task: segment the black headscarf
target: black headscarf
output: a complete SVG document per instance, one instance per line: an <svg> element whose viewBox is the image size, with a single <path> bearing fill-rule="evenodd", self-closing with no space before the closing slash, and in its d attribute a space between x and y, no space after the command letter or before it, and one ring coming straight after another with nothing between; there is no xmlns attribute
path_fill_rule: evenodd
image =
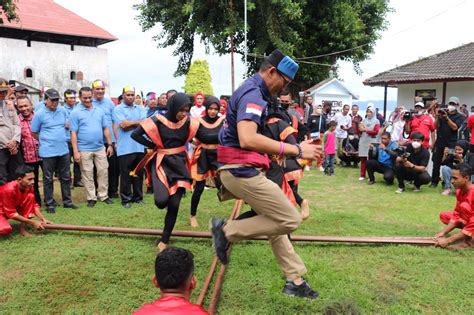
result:
<svg viewBox="0 0 474 315"><path fill-rule="evenodd" d="M191 101L187 94L183 93L178 93L174 95L167 101L167 111L165 115L164 116L170 121L176 123L177 121L176 116L179 111L186 105L191 106Z"/></svg>
<svg viewBox="0 0 474 315"><path fill-rule="evenodd" d="M213 96L208 96L210 97L207 97L204 103L204 105L206 109L205 116L203 117L205 121L209 123L213 123L219 118L217 114L216 117L213 118L209 117L208 112L209 109L212 104L214 104L218 106L218 113L220 110L220 103L219 99Z"/></svg>
<svg viewBox="0 0 474 315"><path fill-rule="evenodd" d="M464 156L467 152L469 147L469 142L465 140L459 140L456 142L456 146L458 146L462 148L463 150L463 154Z"/></svg>

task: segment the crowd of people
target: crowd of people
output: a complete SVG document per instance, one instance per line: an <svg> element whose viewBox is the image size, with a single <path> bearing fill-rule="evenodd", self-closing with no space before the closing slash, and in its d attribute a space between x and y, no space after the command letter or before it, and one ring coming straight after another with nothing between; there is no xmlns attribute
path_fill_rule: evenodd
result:
<svg viewBox="0 0 474 315"><path fill-rule="evenodd" d="M295 252L288 236L310 215L308 201L298 194L298 185L306 168L315 167L328 176L334 176L336 163L343 167L360 164L360 181L367 179L369 185L376 184L375 173L381 173L386 184L398 183L397 193L404 193L406 182L412 182L416 192L427 183L436 188L442 173L445 196L451 192L451 184L456 188L457 205L454 212L442 213L440 218L448 227L437 235L438 244L443 247L472 236L473 227L471 172L474 157L469 153L474 146L465 130L473 129L474 117L464 113L457 97L451 97L446 108L434 101L427 107L421 102L416 103L412 112L399 105L387 120L371 105L367 106L365 117L360 116L358 105L345 105L335 114L329 104L314 104L311 95L303 95L299 104L287 88L295 76L299 65L276 49L262 64L257 74L246 80L235 92L229 101L199 92L192 96L172 90L159 94L150 91L143 100L132 85L124 86L117 105L105 96L106 82L97 80L77 91L68 88L62 95L55 89L45 89L42 101L33 106L26 87L10 85L7 80L0 78L0 228L0 234L10 234L9 218L21 222L20 232L25 235L27 223L40 230L50 223L42 214L40 206L43 202L47 212L54 214L59 204L54 198L54 178L60 182L63 208L78 209L71 199L71 188L84 186L88 207L93 208L99 202L111 205L118 196L122 206L127 209L143 203L144 176L147 192L152 193L156 207L167 210L162 234L157 246L160 252L180 256L187 261L186 270L180 271L180 278L173 282L156 276L161 289L174 289L179 285L187 295L193 287L192 256L178 250L166 251L176 221L181 200L187 190L191 192L190 225L198 227L197 212L201 196L206 186L219 188L219 199L237 198L244 200L252 208L232 222L214 218L211 223L216 254L224 265L228 262L227 251L229 243L266 235L287 281L283 289L284 294L314 299L319 295L303 278L306 268L302 260ZM444 237L455 228L463 228L461 234L452 239ZM43 199L39 190L39 168L42 172ZM427 172L430 159L434 162L431 175ZM40 220L31 220L36 215Z"/></svg>

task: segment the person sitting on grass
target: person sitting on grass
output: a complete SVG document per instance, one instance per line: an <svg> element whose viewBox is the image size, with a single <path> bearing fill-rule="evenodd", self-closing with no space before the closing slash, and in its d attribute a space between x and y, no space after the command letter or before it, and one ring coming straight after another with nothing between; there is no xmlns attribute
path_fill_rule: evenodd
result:
<svg viewBox="0 0 474 315"><path fill-rule="evenodd" d="M161 298L151 303L145 305L133 313L134 315L157 314L189 315L200 314L208 314L201 306L190 303L189 300L192 290L196 287L196 278L194 274L194 266L193 255L189 250L178 248L170 247L165 249L156 257L155 264L155 274L153 281L155 287L159 288Z"/></svg>
<svg viewBox="0 0 474 315"><path fill-rule="evenodd" d="M39 230L43 230L45 224L49 224L52 223L43 217L40 206L36 202L33 188L35 179L34 168L26 165L22 165L17 170L17 180L12 181L0 187L0 235L5 235L10 234L12 228L8 221L10 219L21 222L20 227L20 234L24 236L32 236L26 229L26 225L31 225ZM36 215L41 220L39 221L30 219Z"/></svg>
<svg viewBox="0 0 474 315"><path fill-rule="evenodd" d="M453 167L451 175L451 182L456 189L456 204L454 211L440 212L440 221L447 225L444 230L437 234L434 239L437 245L443 248L458 249L473 247L474 243L472 237L474 233L474 186L471 182L471 175L472 169L467 163L461 163L454 166ZM447 237L447 234L454 230L456 228L462 229L461 231L451 236Z"/></svg>

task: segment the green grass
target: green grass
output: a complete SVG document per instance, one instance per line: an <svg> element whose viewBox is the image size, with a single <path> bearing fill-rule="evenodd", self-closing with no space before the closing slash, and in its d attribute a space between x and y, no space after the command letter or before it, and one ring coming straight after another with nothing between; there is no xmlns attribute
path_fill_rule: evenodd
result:
<svg viewBox="0 0 474 315"><path fill-rule="evenodd" d="M315 302L286 297L280 294L284 281L267 242L240 242L234 246L219 305L220 314L306 314L323 313L331 308L342 313L343 308L356 309L361 313L392 313L463 314L472 313L474 309L472 270L474 251L452 252L433 247L357 245L309 243L298 243L294 246L305 262L309 271L305 278L322 294ZM154 237L56 231L39 232L32 238L24 238L18 235L18 224L12 236L0 238L0 314L33 313L115 313L126 314L157 298L158 294L151 281L155 254ZM413 193L409 186L405 194L395 194L396 186L387 187L378 176L379 183L371 186L358 182L358 170L337 168L335 177L324 177L317 171L307 172L300 186L301 195L310 200L312 215L295 234L347 236L432 236L443 227L438 219L439 211L453 208L455 198L440 196L440 189L431 189L424 186L421 193ZM154 208L151 197L147 195L144 205L125 210L116 202L112 207L100 203L92 210L81 204L79 211L59 208L57 214L46 216L56 223L153 228L162 228L165 211ZM213 254L211 241L173 238L171 245L187 248L194 253L198 286L193 295L195 301L206 276ZM215 190L205 190L198 214L201 230L207 230L207 221L212 216L229 217L233 202L218 204ZM176 229L188 230L190 194L183 200ZM83 191L76 188L74 192L75 201L83 200Z"/></svg>

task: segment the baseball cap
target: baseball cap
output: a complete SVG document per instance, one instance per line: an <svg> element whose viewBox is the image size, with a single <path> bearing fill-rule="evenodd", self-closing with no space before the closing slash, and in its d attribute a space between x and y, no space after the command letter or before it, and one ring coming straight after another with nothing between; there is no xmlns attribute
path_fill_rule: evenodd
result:
<svg viewBox="0 0 474 315"><path fill-rule="evenodd" d="M45 98L53 100L54 99L59 99L60 97L60 96L57 90L53 89L49 89L45 91Z"/></svg>
<svg viewBox="0 0 474 315"><path fill-rule="evenodd" d="M27 92L29 91L28 88L24 87L26 86L20 85L16 87L15 88L15 92Z"/></svg>
<svg viewBox="0 0 474 315"><path fill-rule="evenodd" d="M268 60L272 65L276 67L278 71L287 76L292 80L294 79L299 66L294 60L284 54L278 49L277 49L272 52L268 58Z"/></svg>
<svg viewBox="0 0 474 315"><path fill-rule="evenodd" d="M146 99L149 100L155 100L157 99L156 94L155 92L150 92L146 94Z"/></svg>
<svg viewBox="0 0 474 315"><path fill-rule="evenodd" d="M10 87L7 80L3 78L0 78L0 91L8 91Z"/></svg>
<svg viewBox="0 0 474 315"><path fill-rule="evenodd" d="M122 93L131 92L135 93L135 89L134 87L130 85L127 85L123 88Z"/></svg>
<svg viewBox="0 0 474 315"><path fill-rule="evenodd" d="M420 106L420 107L424 108L424 103L422 102L419 102L415 103L414 107Z"/></svg>
<svg viewBox="0 0 474 315"><path fill-rule="evenodd" d="M448 104L450 103L454 103L458 105L459 103L460 102L458 97L454 96L453 96L449 98L448 103Z"/></svg>
<svg viewBox="0 0 474 315"><path fill-rule="evenodd" d="M105 89L106 87L105 82L102 80L98 79L98 80L93 81L92 86L92 88L103 88Z"/></svg>

